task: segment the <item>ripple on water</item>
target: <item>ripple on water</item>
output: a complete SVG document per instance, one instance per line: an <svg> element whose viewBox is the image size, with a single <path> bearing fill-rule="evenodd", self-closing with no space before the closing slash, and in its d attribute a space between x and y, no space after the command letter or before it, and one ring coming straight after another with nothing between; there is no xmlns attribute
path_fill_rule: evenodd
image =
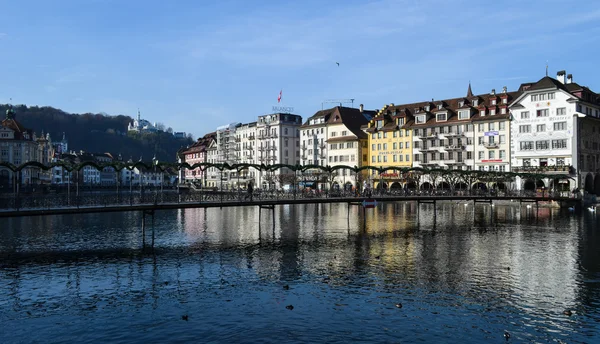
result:
<svg viewBox="0 0 600 344"><path fill-rule="evenodd" d="M504 342L504 331L510 332L513 342L592 342L599 336L600 264L597 248L600 244L593 219L584 216L579 222L553 209L540 210L539 222L519 216L518 208L499 206L492 208L500 222L492 222L490 206L477 205L474 226L472 213L463 207L440 203L434 229L431 205L422 205L417 222L414 203L384 204L369 214L364 228L360 210L351 208L349 220L347 205L306 205L277 207L275 232L264 219L259 230L258 211L252 208L166 211L158 213L155 223L157 248L153 251L142 251L138 217L133 213L14 219L0 219L0 227L6 232L0 238L0 322L12 331L0 333L2 343L23 342L212 342L434 342L457 343ZM567 309L574 311L570 317L562 313Z"/></svg>

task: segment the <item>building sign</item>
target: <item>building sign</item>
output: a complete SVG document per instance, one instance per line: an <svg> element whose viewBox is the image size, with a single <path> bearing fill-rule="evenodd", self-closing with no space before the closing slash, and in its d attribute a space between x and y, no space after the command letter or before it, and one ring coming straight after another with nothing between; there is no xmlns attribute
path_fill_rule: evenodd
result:
<svg viewBox="0 0 600 344"><path fill-rule="evenodd" d="M398 177L398 173L382 173L381 172L380 177L385 178L396 178Z"/></svg>
<svg viewBox="0 0 600 344"><path fill-rule="evenodd" d="M489 159L485 160L482 160L480 161L484 163L489 162L503 162L503 160L501 159Z"/></svg>
<svg viewBox="0 0 600 344"><path fill-rule="evenodd" d="M567 121L569 118L569 116L556 116L558 117L551 116L547 116L545 117L536 117L532 119L521 119L516 121L520 124L523 124L540 122L557 121Z"/></svg>
<svg viewBox="0 0 600 344"><path fill-rule="evenodd" d="M378 155L398 155L403 154L403 151L380 151L379 150Z"/></svg>
<svg viewBox="0 0 600 344"><path fill-rule="evenodd" d="M485 136L498 136L499 134L499 132L497 131L487 131L489 132L485 132L484 135Z"/></svg>
<svg viewBox="0 0 600 344"><path fill-rule="evenodd" d="M275 113L286 113L290 114L294 112L294 107L272 106L272 111Z"/></svg>

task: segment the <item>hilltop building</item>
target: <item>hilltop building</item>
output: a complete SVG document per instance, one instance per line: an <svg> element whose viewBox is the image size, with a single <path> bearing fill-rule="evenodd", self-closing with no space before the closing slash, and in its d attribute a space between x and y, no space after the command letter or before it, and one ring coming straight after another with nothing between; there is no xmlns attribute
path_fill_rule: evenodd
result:
<svg viewBox="0 0 600 344"><path fill-rule="evenodd" d="M138 110L137 118L133 122L128 125L128 131L138 132L142 133L147 132L155 132L159 131L155 122L153 125L152 123L146 120L141 118L141 114Z"/></svg>

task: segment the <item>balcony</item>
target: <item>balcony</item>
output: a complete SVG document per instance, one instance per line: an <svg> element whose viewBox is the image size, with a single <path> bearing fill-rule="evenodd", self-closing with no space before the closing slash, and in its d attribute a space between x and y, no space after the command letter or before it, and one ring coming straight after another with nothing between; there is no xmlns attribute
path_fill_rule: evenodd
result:
<svg viewBox="0 0 600 344"><path fill-rule="evenodd" d="M262 146L260 146L259 148L258 146L258 151L262 152L265 151L266 148Z"/></svg>
<svg viewBox="0 0 600 344"><path fill-rule="evenodd" d="M574 174L576 172L572 166L562 165L560 166L525 166L513 167L512 170L514 172L537 173L558 173L562 174L566 173L570 174Z"/></svg>
<svg viewBox="0 0 600 344"><path fill-rule="evenodd" d="M483 145L485 148L492 149L497 148L499 147L499 143L495 142L484 142Z"/></svg>
<svg viewBox="0 0 600 344"><path fill-rule="evenodd" d="M464 134L463 132L459 132L453 131L454 132L449 132L442 135L445 135L447 137L460 137L464 136Z"/></svg>
<svg viewBox="0 0 600 344"><path fill-rule="evenodd" d="M444 146L445 150L450 151L462 151L466 149L466 147L461 145L446 145Z"/></svg>
<svg viewBox="0 0 600 344"><path fill-rule="evenodd" d="M426 147L420 148L421 153L422 152L435 151L438 151L438 147L436 146L428 146L430 147Z"/></svg>
<svg viewBox="0 0 600 344"><path fill-rule="evenodd" d="M259 140L261 140L269 138L269 135L265 134L259 134L258 137Z"/></svg>
<svg viewBox="0 0 600 344"><path fill-rule="evenodd" d="M269 136L269 138L276 138L279 136L275 133L270 133Z"/></svg>
<svg viewBox="0 0 600 344"><path fill-rule="evenodd" d="M251 135L246 138L249 140L255 140L255 135Z"/></svg>
<svg viewBox="0 0 600 344"><path fill-rule="evenodd" d="M449 159L447 160L443 160L444 164L449 165L461 165L465 164L464 159Z"/></svg>
<svg viewBox="0 0 600 344"><path fill-rule="evenodd" d="M238 137L236 137L235 140L235 142L239 142L242 140Z"/></svg>
<svg viewBox="0 0 600 344"><path fill-rule="evenodd" d="M272 146L271 145L270 150L275 151L277 150L277 147L276 146Z"/></svg>

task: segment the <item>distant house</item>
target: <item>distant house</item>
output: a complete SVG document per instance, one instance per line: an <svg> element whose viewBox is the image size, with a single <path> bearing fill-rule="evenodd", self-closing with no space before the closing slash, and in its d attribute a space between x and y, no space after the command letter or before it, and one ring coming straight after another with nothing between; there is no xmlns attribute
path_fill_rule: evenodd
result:
<svg viewBox="0 0 600 344"><path fill-rule="evenodd" d="M173 134L175 138L186 138L186 133L184 132L174 132Z"/></svg>

